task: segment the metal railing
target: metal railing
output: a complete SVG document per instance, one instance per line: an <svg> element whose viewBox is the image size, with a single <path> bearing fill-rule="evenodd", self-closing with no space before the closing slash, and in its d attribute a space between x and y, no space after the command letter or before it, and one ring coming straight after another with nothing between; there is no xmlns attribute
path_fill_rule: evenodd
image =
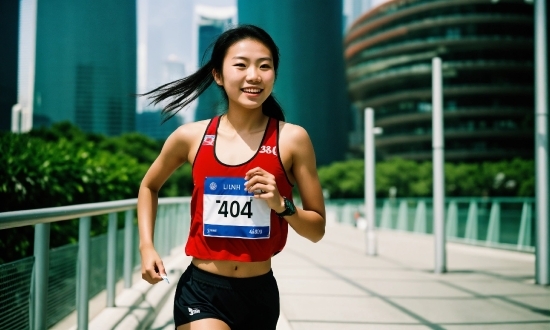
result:
<svg viewBox="0 0 550 330"><path fill-rule="evenodd" d="M131 288L133 271L139 263L137 229L135 222L135 211L138 199L124 200L40 209L0 213L0 230L4 229L34 225L34 255L20 260L0 265L0 303L2 307L0 315L0 329L46 329L76 309L78 329L88 329L88 311L89 299L101 291L106 290L107 296L107 307L114 307L117 279L124 278L124 288ZM158 253L162 256L168 255L171 249L185 242L189 225L189 196L176 198L160 198L155 229L155 245ZM78 218L79 233L77 243L50 250L50 223ZM90 238L92 216L108 215L107 234ZM124 229L117 230L119 212L124 212ZM96 277L105 279L104 285L95 281ZM70 292L74 293L74 299L66 299ZM122 265L116 262L120 259L124 259ZM70 262L58 262L63 259ZM55 292L48 287L55 288ZM123 244L116 243L122 240Z"/></svg>
<svg viewBox="0 0 550 330"><path fill-rule="evenodd" d="M535 219L534 208L535 198L457 198L447 197L445 201L445 217L446 237L451 241L497 248L528 252L534 252L534 223ZM431 198L396 198L394 199L377 199L376 217L375 222L377 228L413 232L423 234L433 234L433 214ZM364 201L355 199L328 200L326 206L328 212L335 214L337 221L345 224L354 225L354 212L358 211L364 213Z"/></svg>

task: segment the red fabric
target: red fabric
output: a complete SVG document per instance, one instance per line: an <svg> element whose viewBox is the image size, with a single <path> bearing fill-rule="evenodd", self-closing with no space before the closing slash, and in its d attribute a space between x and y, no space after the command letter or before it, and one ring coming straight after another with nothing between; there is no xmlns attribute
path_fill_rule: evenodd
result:
<svg viewBox="0 0 550 330"><path fill-rule="evenodd" d="M271 210L270 224L270 239L250 239L207 237L203 237L203 206L204 184L205 178L219 176L244 178L247 171L256 167L260 167L275 176L277 185L281 195L292 200L292 186L287 177L278 152L279 121L270 117L260 146L254 156L248 161L240 165L226 165L220 162L215 155L216 137L220 119L219 116L212 119L207 128L193 165L193 174L194 188L191 203L191 223L189 237L185 249L186 255L208 260L227 260L247 262L265 261L282 250L286 243L288 231L288 223L276 215L275 211Z"/></svg>

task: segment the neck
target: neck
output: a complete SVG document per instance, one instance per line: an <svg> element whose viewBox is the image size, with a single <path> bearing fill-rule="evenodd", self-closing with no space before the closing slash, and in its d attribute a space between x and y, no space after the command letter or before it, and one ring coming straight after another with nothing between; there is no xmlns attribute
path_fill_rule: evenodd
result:
<svg viewBox="0 0 550 330"><path fill-rule="evenodd" d="M261 108L255 109L246 109L238 110L229 108L227 114L222 117L222 124L226 123L229 127L233 128L237 132L252 132L265 129L266 122L269 118L263 114Z"/></svg>

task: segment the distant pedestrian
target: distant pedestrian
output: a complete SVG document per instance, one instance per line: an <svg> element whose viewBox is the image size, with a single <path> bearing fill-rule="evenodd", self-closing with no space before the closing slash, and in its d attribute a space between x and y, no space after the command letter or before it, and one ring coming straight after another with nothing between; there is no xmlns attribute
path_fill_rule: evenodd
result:
<svg viewBox="0 0 550 330"><path fill-rule="evenodd" d="M359 211L355 211L354 214L355 225L358 229L362 230L366 230L367 228L367 221L362 215Z"/></svg>
<svg viewBox="0 0 550 330"><path fill-rule="evenodd" d="M214 44L210 61L192 75L162 86L146 94L156 103L171 99L162 112L170 117L194 100L214 82L220 87L227 102L227 113L211 119L183 125L167 139L161 152L148 171L141 183L138 200L138 214L142 276L151 285L160 282L166 273L163 263L154 247L153 238L158 192L163 184L174 171L185 162L192 164L194 188L191 203L191 224L185 252L194 258L178 282L174 304L174 318L177 329L275 329L280 311L278 287L271 269L271 258L282 250L286 243L289 225L300 235L314 242L319 241L324 235L326 222L324 200L317 172L314 150L308 134L302 127L284 122L284 115L272 92L279 63L278 47L264 30L252 25L242 25L222 33ZM294 206L292 192L296 183L303 207Z"/></svg>

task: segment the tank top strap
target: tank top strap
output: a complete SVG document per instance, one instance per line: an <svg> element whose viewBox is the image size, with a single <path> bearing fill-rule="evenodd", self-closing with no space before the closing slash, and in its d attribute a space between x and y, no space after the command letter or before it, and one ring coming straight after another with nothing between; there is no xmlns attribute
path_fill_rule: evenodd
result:
<svg viewBox="0 0 550 330"><path fill-rule="evenodd" d="M262 145L265 146L277 146L278 144L278 134L279 122L277 119L273 118L269 118L269 122L267 127L267 131L265 133L265 137L263 140Z"/></svg>
<svg viewBox="0 0 550 330"><path fill-rule="evenodd" d="M215 116L217 117L212 118L206 129L205 135L214 135L214 137L217 133L217 129L219 124L220 116Z"/></svg>

